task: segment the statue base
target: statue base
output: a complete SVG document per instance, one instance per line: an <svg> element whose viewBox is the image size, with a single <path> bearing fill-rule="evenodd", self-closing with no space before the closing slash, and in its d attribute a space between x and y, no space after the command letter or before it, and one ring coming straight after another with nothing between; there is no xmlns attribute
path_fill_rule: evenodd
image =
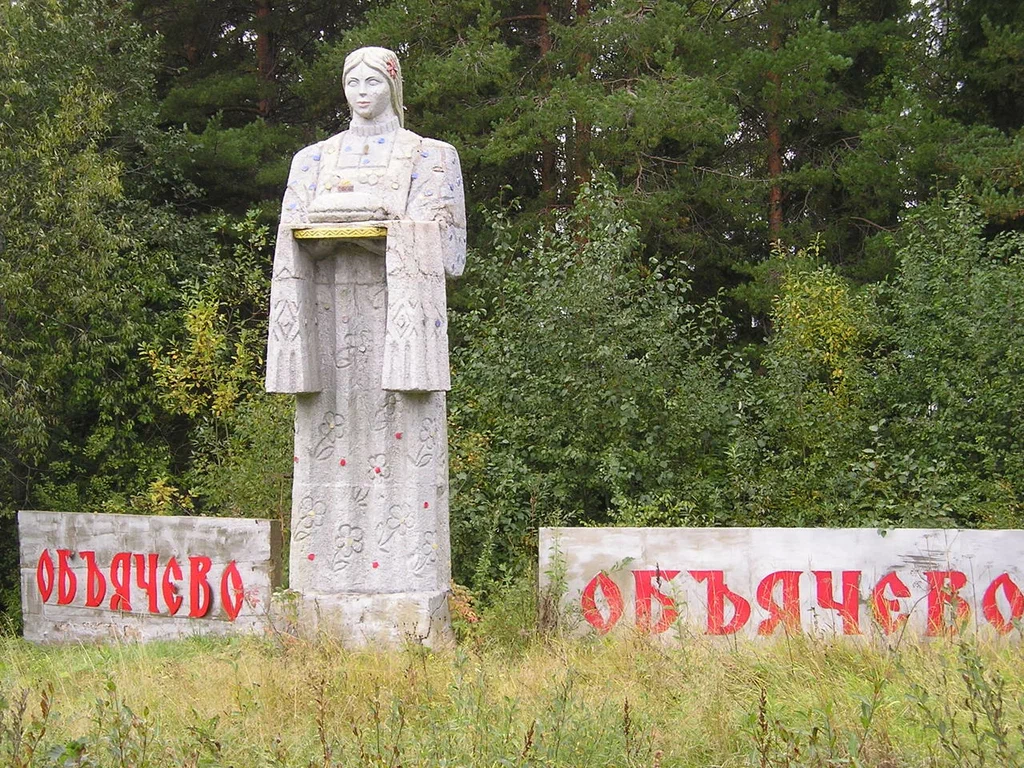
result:
<svg viewBox="0 0 1024 768"><path fill-rule="evenodd" d="M275 595L271 611L271 623L275 631L309 639L324 636L336 639L348 647L421 645L435 649L455 645L447 599L449 591L369 594L364 593L304 594L289 590Z"/></svg>

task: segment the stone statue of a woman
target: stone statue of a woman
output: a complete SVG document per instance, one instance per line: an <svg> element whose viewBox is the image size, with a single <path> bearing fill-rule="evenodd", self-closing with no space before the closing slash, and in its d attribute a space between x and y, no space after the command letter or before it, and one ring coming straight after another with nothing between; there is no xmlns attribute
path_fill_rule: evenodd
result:
<svg viewBox="0 0 1024 768"><path fill-rule="evenodd" d="M450 564L445 391L449 389L445 277L461 274L465 260L465 211L459 160L453 147L403 129L402 76L397 56L387 49L372 47L354 51L344 62L344 92L352 113L350 129L300 151L294 158L284 199L273 269L266 390L297 394L289 586L299 594L300 614L358 641L419 637L430 642L446 630Z"/></svg>

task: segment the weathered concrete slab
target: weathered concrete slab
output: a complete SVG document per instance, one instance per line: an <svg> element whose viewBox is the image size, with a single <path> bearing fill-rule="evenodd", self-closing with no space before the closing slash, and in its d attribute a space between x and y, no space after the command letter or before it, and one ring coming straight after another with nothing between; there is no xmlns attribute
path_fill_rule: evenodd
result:
<svg viewBox="0 0 1024 768"><path fill-rule="evenodd" d="M168 517L23 511L19 513L22 603L25 638L35 642L85 641L111 639L145 640L178 638L196 635L228 635L261 631L266 627L272 592L281 576L281 524L267 520L190 517Z"/></svg>
<svg viewBox="0 0 1024 768"><path fill-rule="evenodd" d="M896 638L907 632L929 637L973 630L981 635L1020 637L1024 603L1024 530L1008 530L723 528L719 529L650 528L542 528L540 534L541 590L566 626L581 634L631 629L675 639L695 634L718 635L777 636L795 632Z"/></svg>

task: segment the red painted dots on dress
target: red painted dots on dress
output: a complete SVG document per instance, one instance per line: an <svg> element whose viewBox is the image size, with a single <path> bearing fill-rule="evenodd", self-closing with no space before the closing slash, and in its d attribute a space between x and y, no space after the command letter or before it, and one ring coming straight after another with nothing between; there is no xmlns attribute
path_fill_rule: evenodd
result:
<svg viewBox="0 0 1024 768"><path fill-rule="evenodd" d="M397 432L395 433L395 437L397 440L401 440L402 438L403 433L401 432Z"/></svg>
<svg viewBox="0 0 1024 768"><path fill-rule="evenodd" d="M429 507L429 502L425 501L424 501L423 505L424 509L430 508Z"/></svg>
<svg viewBox="0 0 1024 768"><path fill-rule="evenodd" d="M315 554L313 553L309 553L307 557L309 558L307 559L311 561L315 560Z"/></svg>
<svg viewBox="0 0 1024 768"><path fill-rule="evenodd" d="M378 465L378 467L374 467L374 471L376 474L380 474L381 473L381 469Z"/></svg>
<svg viewBox="0 0 1024 768"><path fill-rule="evenodd" d="M293 463L298 463L299 459L300 458L296 455L294 455L293 458Z"/></svg>
<svg viewBox="0 0 1024 768"><path fill-rule="evenodd" d="M373 561L372 564L372 568L377 569L379 566L379 562L375 561Z"/></svg>
<svg viewBox="0 0 1024 768"><path fill-rule="evenodd" d="M342 458L339 462L339 465L343 467L346 466L346 459Z"/></svg>

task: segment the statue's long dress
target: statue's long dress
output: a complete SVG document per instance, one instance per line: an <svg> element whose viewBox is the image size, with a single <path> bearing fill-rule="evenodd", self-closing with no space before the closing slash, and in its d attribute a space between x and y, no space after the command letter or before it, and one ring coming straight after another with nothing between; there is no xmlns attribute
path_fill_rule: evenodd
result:
<svg viewBox="0 0 1024 768"><path fill-rule="evenodd" d="M400 129L396 121L376 132L350 130L300 152L293 163L279 231L272 288L267 390L297 393L289 586L321 611L341 604L340 619L351 624L381 622L378 614L402 610L402 596L442 596L449 588L450 562L445 391L449 388L444 276L461 274L465 257L465 223L462 184L457 155L451 146ZM318 195L372 193L384 201L388 243L350 239L297 240L294 229L329 226L309 221ZM399 599L382 603L379 598L389 595Z"/></svg>

